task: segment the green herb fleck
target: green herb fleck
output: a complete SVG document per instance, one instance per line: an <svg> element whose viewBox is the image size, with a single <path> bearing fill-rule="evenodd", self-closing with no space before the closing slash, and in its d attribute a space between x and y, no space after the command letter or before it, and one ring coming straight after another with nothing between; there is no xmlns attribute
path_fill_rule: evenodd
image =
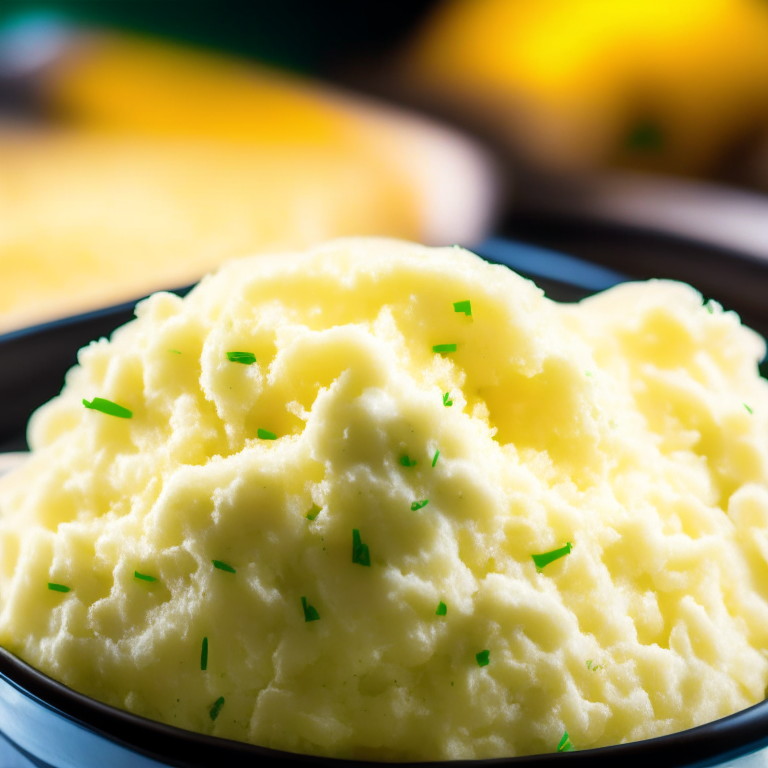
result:
<svg viewBox="0 0 768 768"><path fill-rule="evenodd" d="M433 458L432 463L432 467L434 468L436 464L440 454L440 450L437 450Z"/></svg>
<svg viewBox="0 0 768 768"><path fill-rule="evenodd" d="M585 374L588 377L592 377L593 375L591 371L587 370L586 369Z"/></svg>
<svg viewBox="0 0 768 768"><path fill-rule="evenodd" d="M424 500L412 502L411 507L411 511L416 511L424 507L429 503L429 499L424 499Z"/></svg>
<svg viewBox="0 0 768 768"><path fill-rule="evenodd" d="M219 714L221 709L224 705L225 701L224 697L219 697L212 707L209 714L212 721L215 721Z"/></svg>
<svg viewBox="0 0 768 768"><path fill-rule="evenodd" d="M167 350L171 353L179 355L181 355L181 353L179 350L173 349L172 349Z"/></svg>
<svg viewBox="0 0 768 768"><path fill-rule="evenodd" d="M743 403L743 404L745 408L751 416L753 414L753 410L750 406L745 403Z"/></svg>
<svg viewBox="0 0 768 768"><path fill-rule="evenodd" d="M443 406L448 407L452 406L453 402L450 398L450 392L445 392L442 397L443 401Z"/></svg>
<svg viewBox="0 0 768 768"><path fill-rule="evenodd" d="M478 666L483 667L488 665L489 663L490 650L486 649L476 654L476 659Z"/></svg>
<svg viewBox="0 0 768 768"><path fill-rule="evenodd" d="M370 567L370 558L368 545L362 543L359 529L353 529L353 539L352 562L358 564L365 566Z"/></svg>
<svg viewBox="0 0 768 768"><path fill-rule="evenodd" d="M538 570L540 570L550 563L569 554L573 546L569 541L564 547L545 553L532 555L532 557Z"/></svg>
<svg viewBox="0 0 768 768"><path fill-rule="evenodd" d="M212 562L215 568L234 574L237 570L230 565L221 561L213 559Z"/></svg>
<svg viewBox="0 0 768 768"><path fill-rule="evenodd" d="M319 614L315 608L307 603L306 597L302 596L301 599L302 604L305 618L305 622L309 622L319 620L320 617Z"/></svg>
<svg viewBox="0 0 768 768"><path fill-rule="evenodd" d="M208 655L208 638L204 637L202 642L200 667L202 671L207 671Z"/></svg>
<svg viewBox="0 0 768 768"><path fill-rule="evenodd" d="M457 349L457 344L453 343L443 344L434 345L432 348L434 353L446 353L455 352Z"/></svg>
<svg viewBox="0 0 768 768"><path fill-rule="evenodd" d="M307 512L305 516L308 520L313 521L317 516L322 509L317 504L313 503L311 509Z"/></svg>
<svg viewBox="0 0 768 768"><path fill-rule="evenodd" d="M256 358L254 354L250 352L236 351L226 352L226 355L229 361L239 363L245 365L250 365L256 362Z"/></svg>
<svg viewBox="0 0 768 768"><path fill-rule="evenodd" d="M445 616L447 613L447 608L446 604L442 601L440 601L437 606L436 615L441 616Z"/></svg>
<svg viewBox="0 0 768 768"><path fill-rule="evenodd" d="M149 582L156 582L157 578L152 576L143 574L137 571L134 572L134 577L137 579Z"/></svg>
<svg viewBox="0 0 768 768"><path fill-rule="evenodd" d="M630 130L626 138L626 144L631 150L650 151L658 150L663 147L664 141L663 133L656 123L646 120L638 123Z"/></svg>
<svg viewBox="0 0 768 768"><path fill-rule="evenodd" d="M270 440L276 440L277 438L275 433L258 427L257 431L257 435L259 439Z"/></svg>
<svg viewBox="0 0 768 768"><path fill-rule="evenodd" d="M709 314L714 314L714 305L712 301L713 300L708 300L705 305L706 308Z"/></svg>
<svg viewBox="0 0 768 768"><path fill-rule="evenodd" d="M593 661L593 660L589 659L591 660L587 660L586 665L588 669L591 669L591 671L596 671L604 667L602 666L604 665L596 664L592 667Z"/></svg>
<svg viewBox="0 0 768 768"><path fill-rule="evenodd" d="M567 731L564 731L564 733L557 748L557 752L564 752L575 751L575 748L570 741Z"/></svg>
<svg viewBox="0 0 768 768"><path fill-rule="evenodd" d="M465 301L454 302L453 304L455 312L463 312L467 316L472 316L471 305L470 300L463 300Z"/></svg>
<svg viewBox="0 0 768 768"><path fill-rule="evenodd" d="M69 592L71 588L67 586L55 583L48 583L48 589L54 591L65 593Z"/></svg>
<svg viewBox="0 0 768 768"><path fill-rule="evenodd" d="M416 465L417 461L409 458L408 455L404 455L400 458L399 462L402 466L407 467L412 467Z"/></svg>
<svg viewBox="0 0 768 768"><path fill-rule="evenodd" d="M83 404L86 408L96 410L106 414L121 418L130 419L133 415L132 411L109 400L96 397L90 402L83 398Z"/></svg>

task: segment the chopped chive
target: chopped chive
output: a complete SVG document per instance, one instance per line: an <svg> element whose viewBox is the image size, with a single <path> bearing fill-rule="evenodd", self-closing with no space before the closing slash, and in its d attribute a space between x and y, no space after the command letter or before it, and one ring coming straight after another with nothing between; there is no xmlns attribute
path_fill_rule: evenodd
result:
<svg viewBox="0 0 768 768"><path fill-rule="evenodd" d="M712 300L708 300L705 305L705 306L707 310L710 314L714 314L714 306L712 302Z"/></svg>
<svg viewBox="0 0 768 768"><path fill-rule="evenodd" d="M434 468L436 464L440 454L440 450L436 450L436 452L433 458L432 463L432 467Z"/></svg>
<svg viewBox="0 0 768 768"><path fill-rule="evenodd" d="M70 592L71 588L67 586L55 583L48 583L48 589L54 591L65 593Z"/></svg>
<svg viewBox="0 0 768 768"><path fill-rule="evenodd" d="M314 502L311 509L307 512L305 516L308 520L313 521L317 516L322 509L322 508L317 505Z"/></svg>
<svg viewBox="0 0 768 768"><path fill-rule="evenodd" d="M592 377L592 372L588 370L587 371L586 369L585 374L587 377Z"/></svg>
<svg viewBox="0 0 768 768"><path fill-rule="evenodd" d="M751 416L753 414L753 410L750 406L745 403L743 403L743 404L745 408Z"/></svg>
<svg viewBox="0 0 768 768"><path fill-rule="evenodd" d="M353 529L353 539L352 562L358 564L365 566L370 567L370 558L368 545L362 543L359 529Z"/></svg>
<svg viewBox="0 0 768 768"><path fill-rule="evenodd" d="M399 462L402 466L407 467L412 467L417 464L417 460L411 460L408 455L404 455L400 458Z"/></svg>
<svg viewBox="0 0 768 768"><path fill-rule="evenodd" d="M213 559L212 562L215 568L231 573L236 573L236 570L230 565L221 561Z"/></svg>
<svg viewBox="0 0 768 768"><path fill-rule="evenodd" d="M236 351L226 352L226 355L229 361L246 365L250 365L256 362L256 358L254 354L250 352Z"/></svg>
<svg viewBox="0 0 768 768"><path fill-rule="evenodd" d="M270 440L276 440L277 438L275 433L258 427L257 431L257 435L259 439Z"/></svg>
<svg viewBox="0 0 768 768"><path fill-rule="evenodd" d="M564 547L545 553L532 555L532 557L538 570L542 569L548 564L556 560L569 554L573 546L569 541Z"/></svg>
<svg viewBox="0 0 768 768"><path fill-rule="evenodd" d="M167 350L171 353L179 355L181 355L181 353L179 350L173 349L172 349Z"/></svg>
<svg viewBox="0 0 768 768"><path fill-rule="evenodd" d="M478 666L483 667L488 665L489 663L490 650L486 649L476 654L476 659Z"/></svg>
<svg viewBox="0 0 768 768"><path fill-rule="evenodd" d="M424 500L412 502L411 507L411 511L416 511L424 507L429 503L429 499L424 499Z"/></svg>
<svg viewBox="0 0 768 768"><path fill-rule="evenodd" d="M443 344L434 345L432 348L434 353L444 353L455 352L457 349L457 344L453 343Z"/></svg>
<svg viewBox="0 0 768 768"><path fill-rule="evenodd" d="M133 415L132 411L109 400L96 397L90 402L85 399L81 400L86 408L96 410L106 414L121 418L130 419Z"/></svg>
<svg viewBox="0 0 768 768"><path fill-rule="evenodd" d="M446 604L442 601L440 601L437 606L436 615L441 616L445 616L447 613L447 608Z"/></svg>
<svg viewBox="0 0 768 768"><path fill-rule="evenodd" d="M450 398L450 392L445 392L442 397L444 406L448 407L452 406L453 402Z"/></svg>
<svg viewBox="0 0 768 768"><path fill-rule="evenodd" d="M305 622L309 622L319 620L320 618L319 614L316 609L312 606L308 604L306 597L302 596L301 599L302 604L305 618Z"/></svg>
<svg viewBox="0 0 768 768"><path fill-rule="evenodd" d="M471 305L470 300L463 300L465 301L454 302L453 304L455 312L463 312L467 316L472 316Z"/></svg>
<svg viewBox="0 0 768 768"><path fill-rule="evenodd" d="M567 731L564 731L564 733L557 748L557 752L562 752L575 751L575 748L570 741Z"/></svg>
<svg viewBox="0 0 768 768"><path fill-rule="evenodd" d="M204 637L202 642L200 667L202 671L207 671L208 653L208 638Z"/></svg>
<svg viewBox="0 0 768 768"><path fill-rule="evenodd" d="M591 669L592 660L590 659L586 661L586 665L587 669Z"/></svg>
<svg viewBox="0 0 768 768"><path fill-rule="evenodd" d="M215 721L219 714L221 709L225 702L224 697L219 697L212 707L209 713L212 721Z"/></svg>
<svg viewBox="0 0 768 768"><path fill-rule="evenodd" d="M143 574L137 571L134 572L134 577L137 579L149 582L156 582L157 578L152 576Z"/></svg>

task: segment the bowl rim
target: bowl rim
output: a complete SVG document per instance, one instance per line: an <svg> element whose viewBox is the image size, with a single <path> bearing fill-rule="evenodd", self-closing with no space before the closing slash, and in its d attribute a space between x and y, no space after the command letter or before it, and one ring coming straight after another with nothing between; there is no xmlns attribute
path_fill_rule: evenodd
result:
<svg viewBox="0 0 768 768"><path fill-rule="evenodd" d="M10 685L27 698L91 733L164 764L188 768L225 764L231 768L252 767L256 761L284 764L312 764L328 768L349 765L381 766L382 762L293 753L187 730L143 717L117 708L78 692L53 679L0 646L0 680ZM606 768L620 761L626 766L647 766L650 759L654 768L703 767L734 759L768 746L768 699L741 711L694 728L637 742L564 753L550 753L513 757L393 763L399 766L418 768L444 768L448 764L463 768L486 768L507 766L511 768L544 767L562 759L574 767Z"/></svg>

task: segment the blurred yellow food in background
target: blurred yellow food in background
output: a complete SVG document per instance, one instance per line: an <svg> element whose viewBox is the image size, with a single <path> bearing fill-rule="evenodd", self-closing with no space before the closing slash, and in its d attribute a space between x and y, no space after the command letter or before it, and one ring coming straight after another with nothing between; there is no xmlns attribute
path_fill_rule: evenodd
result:
<svg viewBox="0 0 768 768"><path fill-rule="evenodd" d="M483 124L537 164L560 170L586 169L612 163L689 173L704 172L762 131L768 132L768 4L763 0L454 0L440 6L406 55L402 71L411 86L444 103L474 124Z"/></svg>
<svg viewBox="0 0 768 768"><path fill-rule="evenodd" d="M78 122L113 130L177 137L188 136L267 144L310 144L317 147L363 146L369 141L359 121L350 110L349 102L299 78L262 66L143 38L121 35L95 36L60 63L51 74L46 90L47 99L63 116Z"/></svg>
<svg viewBox="0 0 768 768"><path fill-rule="evenodd" d="M459 136L397 112L371 105L271 70L137 38L101 34L74 48L46 78L46 101L58 114L58 125L43 130L0 130L0 331L136 298L157 289L189 284L227 258L267 250L297 249L340 235L385 235L436 242L480 238L492 195L488 166L482 153Z"/></svg>
<svg viewBox="0 0 768 768"><path fill-rule="evenodd" d="M405 236L420 229L412 192L401 178L381 172L372 156L366 164L339 149L320 152L292 147L270 148L211 143L105 136L72 132L1 138L0 148L0 330L135 298L159 287L178 287L192 282L229 255L246 254L267 247L281 249L343 233L388 231Z"/></svg>

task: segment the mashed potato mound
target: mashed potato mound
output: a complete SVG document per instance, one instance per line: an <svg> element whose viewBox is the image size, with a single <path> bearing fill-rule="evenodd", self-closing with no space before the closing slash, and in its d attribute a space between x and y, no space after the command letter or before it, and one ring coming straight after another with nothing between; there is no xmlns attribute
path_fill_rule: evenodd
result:
<svg viewBox="0 0 768 768"><path fill-rule="evenodd" d="M458 248L434 249L385 240L344 240L295 256L254 257L229 263L183 299L161 292L138 305L136 320L82 351L61 395L35 413L29 431L34 453L26 466L0 480L0 644L66 685L117 707L183 728L302 753L387 760L479 758L555 751L565 729L577 750L648 738L712 721L763 700L768 677L768 385L756 373L764 341L687 285L665 281L625 284L575 305L557 305L529 281ZM133 411L125 419L82 406L97 396ZM562 556L539 569L531 556L560 549Z"/></svg>

